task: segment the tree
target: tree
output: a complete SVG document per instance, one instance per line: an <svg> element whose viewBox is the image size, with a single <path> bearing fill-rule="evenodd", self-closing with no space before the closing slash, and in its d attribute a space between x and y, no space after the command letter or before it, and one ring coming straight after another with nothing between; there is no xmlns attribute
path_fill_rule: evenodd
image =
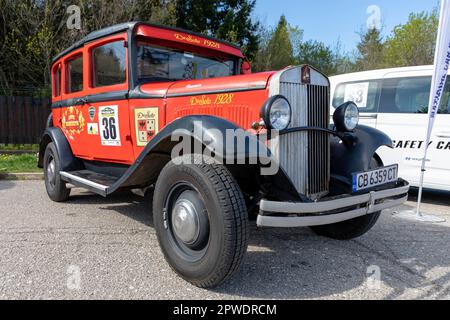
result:
<svg viewBox="0 0 450 320"><path fill-rule="evenodd" d="M258 48L258 36L257 38L258 23L253 22L251 16L257 0L176 0L176 26L181 28L198 32L211 36L214 36L240 45L248 58L252 60Z"/></svg>
<svg viewBox="0 0 450 320"><path fill-rule="evenodd" d="M410 14L408 22L406 24L395 27L392 33L388 38L386 42L386 47L384 61L385 66L390 67L397 67L421 65L433 63L436 38L439 20L436 9L430 14L423 12L416 14Z"/></svg>
<svg viewBox="0 0 450 320"><path fill-rule="evenodd" d="M336 73L335 55L330 47L326 46L324 43L317 41L310 40L305 42L300 43L299 52L297 59L297 64L308 64L319 69L322 72L327 75L332 75Z"/></svg>
<svg viewBox="0 0 450 320"><path fill-rule="evenodd" d="M263 31L262 41L256 59L256 70L260 71L281 69L295 63L293 46L290 32L292 29L289 25L284 15L282 15L277 26L274 31Z"/></svg>
<svg viewBox="0 0 450 320"><path fill-rule="evenodd" d="M170 25L175 25L175 0L98 0L92 1L80 0L74 3L80 8L81 16L81 30L69 30L65 24L68 18L67 9L75 1L67 0L53 0L49 1L35 0L0 0L0 94L13 95L34 94L37 90L45 95L49 95L50 81L50 70L53 57L64 49L91 32L117 23L141 20Z"/></svg>
<svg viewBox="0 0 450 320"><path fill-rule="evenodd" d="M358 57L356 63L358 70L363 71L376 69L382 66L383 62L384 50L384 45L380 30L373 28L368 30L364 33L360 34L361 39L357 46L358 53Z"/></svg>

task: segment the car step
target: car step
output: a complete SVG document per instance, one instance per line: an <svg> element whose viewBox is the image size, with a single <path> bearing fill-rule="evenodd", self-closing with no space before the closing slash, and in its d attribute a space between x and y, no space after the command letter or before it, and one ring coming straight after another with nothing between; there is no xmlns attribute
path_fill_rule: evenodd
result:
<svg viewBox="0 0 450 320"><path fill-rule="evenodd" d="M77 187L85 188L95 193L103 196L107 195L108 188L114 184L118 179L117 177L113 177L108 175L98 173L87 170L82 170L80 171L67 172L61 171L60 173L62 180L63 180Z"/></svg>

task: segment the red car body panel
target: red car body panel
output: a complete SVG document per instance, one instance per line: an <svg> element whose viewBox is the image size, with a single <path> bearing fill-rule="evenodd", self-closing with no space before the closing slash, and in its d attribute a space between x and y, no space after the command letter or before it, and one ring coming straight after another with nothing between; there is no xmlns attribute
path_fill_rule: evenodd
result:
<svg viewBox="0 0 450 320"><path fill-rule="evenodd" d="M260 110L268 95L268 82L274 72L252 74L199 80L190 80L174 82L144 83L137 87L144 97L110 100L106 102L98 102L68 105L53 109L53 125L61 128L69 143L75 157L86 160L130 165L134 163L149 141L168 124L181 117L191 115L212 115L227 119L246 130L251 130L252 123L260 121ZM97 47L115 41L122 40L127 44L130 39L126 31L89 42L56 60L52 66L53 84L58 82L62 89L59 94L53 90L52 97L53 103L61 101L75 101L83 97L132 90L129 86L129 50L126 49L127 77L123 84L94 88L92 76L92 50ZM137 41L168 46L197 53L239 59L244 58L242 52L235 47L193 34L147 25L139 25L134 32ZM83 56L83 90L75 93L68 93L68 70L67 63L79 55ZM100 112L106 108L114 113L117 123L117 140L106 143L101 139L101 125ZM148 127L148 116L152 116L155 123ZM57 69L61 70L60 80L55 76Z"/></svg>

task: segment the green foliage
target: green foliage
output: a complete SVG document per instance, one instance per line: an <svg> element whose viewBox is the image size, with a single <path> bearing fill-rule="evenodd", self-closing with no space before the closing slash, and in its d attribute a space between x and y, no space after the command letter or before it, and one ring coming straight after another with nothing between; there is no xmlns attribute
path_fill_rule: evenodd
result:
<svg viewBox="0 0 450 320"><path fill-rule="evenodd" d="M38 172L42 170L37 167L37 156L34 154L9 155L4 154L0 154L0 172L14 173L19 172Z"/></svg>
<svg viewBox="0 0 450 320"><path fill-rule="evenodd" d="M255 6L256 0L176 0L176 26L181 28L198 32L208 35L217 37L240 45L244 53L249 59L253 58L258 48L258 37L256 33L259 24L252 21L251 15Z"/></svg>
<svg viewBox="0 0 450 320"><path fill-rule="evenodd" d="M403 25L396 26L391 34L388 38L385 45L384 65L390 67L396 67L432 64L434 57L435 44L439 20L437 11L434 11L430 14L423 12L416 14L410 14L408 22Z"/></svg>
<svg viewBox="0 0 450 320"><path fill-rule="evenodd" d="M316 41L310 40L300 44L300 48L299 53L297 60L298 64L308 64L313 66L317 68L322 72L327 75L331 75L335 74L337 70L336 63L336 58L331 48L327 46L324 43Z"/></svg>
<svg viewBox="0 0 450 320"><path fill-rule="evenodd" d="M329 75L388 67L397 67L413 65L431 64L433 60L438 19L437 11L411 14L407 23L397 26L384 40L380 32L374 29L363 32L355 54L342 53L338 44L336 49L317 41L303 39L303 30L296 26L290 25L285 16L281 17L276 27L272 29L265 28L251 17L257 0L48 0L0 0L0 95L50 95L50 72L52 58L57 54L91 32L118 23L139 20L179 27L213 36L239 44L247 56L253 63L254 71L277 70L295 64L310 64ZM81 30L70 30L65 26L68 18L67 9L72 4L79 5L81 12Z"/></svg>
<svg viewBox="0 0 450 320"><path fill-rule="evenodd" d="M368 30L360 35L361 39L357 47L359 55L356 62L357 68L362 71L371 70L379 68L383 64L384 50L384 45L380 30L374 28Z"/></svg>
<svg viewBox="0 0 450 320"><path fill-rule="evenodd" d="M277 27L276 27L268 44L268 54L267 58L272 69L281 69L289 65L293 65L295 61L293 48L290 35L290 27L287 22L285 16L281 16L280 20Z"/></svg>
<svg viewBox="0 0 450 320"><path fill-rule="evenodd" d="M277 26L273 31L267 30L260 30L260 47L255 60L254 66L256 71L274 70L278 70L290 65L301 64L309 64L317 68L327 75L335 74L337 70L336 62L337 60L337 55L332 49L321 42L315 41L303 41L303 31L297 26L293 26L288 23L285 16L281 16L280 20Z"/></svg>
<svg viewBox="0 0 450 320"><path fill-rule="evenodd" d="M51 85L50 72L52 57L93 31L119 23L140 20L164 25L181 27L238 43L251 60L258 48L258 23L254 23L251 18L256 0L53 0L49 1L35 0L0 0L0 95L24 95L49 94ZM71 5L80 6L81 20L81 30L70 30L65 26L68 18L67 9Z"/></svg>
<svg viewBox="0 0 450 320"><path fill-rule="evenodd" d="M261 41L259 50L255 59L255 69L258 71L274 70L281 69L287 66L294 64L295 62L292 32L295 32L301 38L302 33L298 28L294 28L289 25L284 15L281 16L277 26L273 31L261 30Z"/></svg>

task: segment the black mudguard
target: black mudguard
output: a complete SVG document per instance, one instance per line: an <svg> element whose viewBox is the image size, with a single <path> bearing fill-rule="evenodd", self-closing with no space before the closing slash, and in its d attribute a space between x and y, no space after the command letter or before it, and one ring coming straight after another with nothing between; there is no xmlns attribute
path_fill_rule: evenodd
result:
<svg viewBox="0 0 450 320"><path fill-rule="evenodd" d="M370 166L371 161L380 147L385 146L393 148L392 140L384 133L376 129L366 126L360 125L355 130L353 134L347 136L344 141L337 137L331 137L331 176L335 183L342 183L351 188L352 182L352 174L361 172L368 171Z"/></svg>
<svg viewBox="0 0 450 320"><path fill-rule="evenodd" d="M44 132L40 144L39 150L38 167L43 168L43 160L46 148L49 143L53 142L58 152L59 158L60 156L61 171L74 171L83 168L81 161L75 157L72 152L71 148L65 136L60 128L54 127L48 127Z"/></svg>
<svg viewBox="0 0 450 320"><path fill-rule="evenodd" d="M225 164L229 163L229 160L233 159L235 163L249 163L249 159L257 159L262 160L262 163L269 163L271 159L271 154L267 147L261 143L255 135L248 134L245 143L245 147L239 150L225 143L226 133L228 129L237 130L243 130L236 125L224 119L212 116L199 115L197 116L189 116L178 119L169 124L150 141L135 162L119 180L107 190L109 194L121 188L127 188L139 186L146 186L155 182L158 177L161 170L171 158L171 153L173 149L180 141L172 141L172 136L176 130L178 138L188 138L200 143L204 148L209 150L216 158L221 160ZM281 169L278 174L272 177L267 177L276 185L278 185L277 190L282 190L284 194L288 194L293 198L300 198L294 187ZM194 153L203 151L193 148ZM256 145L257 148L250 147ZM203 139L206 135L207 139Z"/></svg>

